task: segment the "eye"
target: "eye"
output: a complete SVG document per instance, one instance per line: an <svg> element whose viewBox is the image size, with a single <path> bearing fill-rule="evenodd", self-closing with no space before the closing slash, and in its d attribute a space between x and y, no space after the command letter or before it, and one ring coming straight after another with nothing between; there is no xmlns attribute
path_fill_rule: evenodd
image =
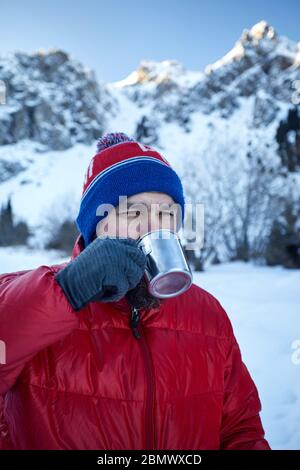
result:
<svg viewBox="0 0 300 470"><path fill-rule="evenodd" d="M140 215L140 211L128 211L127 214L127 216L132 217L138 217Z"/></svg>
<svg viewBox="0 0 300 470"><path fill-rule="evenodd" d="M174 217L174 214L171 212L160 212L160 215L168 215L172 217Z"/></svg>

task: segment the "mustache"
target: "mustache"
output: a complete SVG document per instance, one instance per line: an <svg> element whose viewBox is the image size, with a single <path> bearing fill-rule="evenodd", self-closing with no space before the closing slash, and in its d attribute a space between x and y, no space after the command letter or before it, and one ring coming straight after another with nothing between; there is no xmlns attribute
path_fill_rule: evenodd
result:
<svg viewBox="0 0 300 470"><path fill-rule="evenodd" d="M136 287L128 291L125 295L131 306L140 309L146 309L148 310L153 308L157 308L162 304L162 299L153 296L148 290L147 282L143 276L139 282Z"/></svg>

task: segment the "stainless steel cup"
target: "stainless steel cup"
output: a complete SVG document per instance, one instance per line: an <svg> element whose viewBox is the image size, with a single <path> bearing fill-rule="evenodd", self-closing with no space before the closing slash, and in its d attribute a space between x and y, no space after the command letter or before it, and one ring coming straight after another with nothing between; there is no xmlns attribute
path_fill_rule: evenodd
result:
<svg viewBox="0 0 300 470"><path fill-rule="evenodd" d="M138 241L138 247L143 251L147 258L147 263L145 271L145 278L148 285L149 292L154 296L160 298L168 298L177 296L187 290L191 285L193 280L192 273L184 254L180 240L176 233L165 229L161 229L146 233Z"/></svg>

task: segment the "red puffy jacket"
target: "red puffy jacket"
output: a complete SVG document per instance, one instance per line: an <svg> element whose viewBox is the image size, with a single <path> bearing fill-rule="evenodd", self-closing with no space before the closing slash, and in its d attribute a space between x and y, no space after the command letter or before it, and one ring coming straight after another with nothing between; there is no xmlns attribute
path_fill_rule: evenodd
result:
<svg viewBox="0 0 300 470"><path fill-rule="evenodd" d="M0 275L0 339L6 348L6 364L0 364L0 393L2 400L0 427L2 449L183 449L195 450L216 449L269 449L259 415L261 406L257 390L242 359L228 316L218 301L209 293L193 284L188 291L174 298L165 300L159 308L140 312L140 339L136 338L129 322L130 308L125 297L119 301L107 303L93 302L78 312L74 312L53 275L66 264L42 266L32 270ZM82 249L82 237L78 236L71 257L77 256Z"/></svg>

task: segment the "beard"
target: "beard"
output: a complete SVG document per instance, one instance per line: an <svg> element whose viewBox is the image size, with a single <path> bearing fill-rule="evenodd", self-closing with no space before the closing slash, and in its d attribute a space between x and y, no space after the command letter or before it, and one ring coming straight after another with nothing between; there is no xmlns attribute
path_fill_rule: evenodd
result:
<svg viewBox="0 0 300 470"><path fill-rule="evenodd" d="M139 282L136 287L128 291L125 296L132 307L139 309L144 309L149 310L153 308L157 308L162 304L162 299L155 297L148 291L148 287L144 275Z"/></svg>

